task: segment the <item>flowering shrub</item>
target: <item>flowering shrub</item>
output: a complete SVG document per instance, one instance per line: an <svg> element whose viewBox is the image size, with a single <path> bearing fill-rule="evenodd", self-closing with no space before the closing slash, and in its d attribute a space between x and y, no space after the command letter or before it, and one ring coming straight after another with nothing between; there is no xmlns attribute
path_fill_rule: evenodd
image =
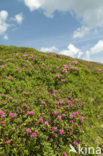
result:
<svg viewBox="0 0 103 156"><path fill-rule="evenodd" d="M96 66L93 72L93 79L87 74L90 67L89 64L87 70L87 65L79 60L77 61L71 58L64 56L53 54L46 54L38 52L36 50L25 48L13 48L5 47L5 49L0 57L0 121L0 155L4 155L39 156L55 156L59 155L61 156L65 156L69 155L70 145L71 143L77 149L78 144L82 144L86 143L89 138L92 145L91 138L93 136L88 133L93 134L95 127L89 129L89 124L93 126L95 118L95 123L97 124L98 113L98 109L103 108L95 104L97 100L98 105L102 100L102 96L99 95L102 93L102 85L100 85L103 81L102 82L103 74L101 79L99 76L103 73L97 72ZM98 86L101 87L98 91L99 94L94 93L94 82L98 82ZM101 115L99 119L102 118L102 114L100 111L99 114ZM94 110L94 105L96 106L96 110ZM97 75L100 78L96 79ZM92 115L95 114L96 118ZM100 65L100 69L102 68ZM90 83L92 86L91 88ZM94 139L93 142L94 145Z"/></svg>

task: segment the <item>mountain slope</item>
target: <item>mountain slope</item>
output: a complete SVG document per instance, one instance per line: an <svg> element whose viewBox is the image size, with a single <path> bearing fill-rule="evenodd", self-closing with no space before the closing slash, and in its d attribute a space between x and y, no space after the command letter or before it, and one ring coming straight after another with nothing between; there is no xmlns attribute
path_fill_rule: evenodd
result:
<svg viewBox="0 0 103 156"><path fill-rule="evenodd" d="M0 48L0 115L1 119L0 124L0 155L10 155L11 153L15 155L35 155L48 155L52 156L59 155L70 155L69 151L70 149L69 145L71 144L77 149L78 144L84 147L86 146L99 147L103 148L103 64L74 59L66 56L60 55L53 53L43 53L36 50L32 48L28 48L10 47L1 45Z"/></svg>

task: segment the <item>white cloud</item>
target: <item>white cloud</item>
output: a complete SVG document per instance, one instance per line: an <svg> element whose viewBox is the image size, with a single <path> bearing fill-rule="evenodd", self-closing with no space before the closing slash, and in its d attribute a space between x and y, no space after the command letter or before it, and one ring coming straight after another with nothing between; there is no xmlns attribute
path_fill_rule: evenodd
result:
<svg viewBox="0 0 103 156"><path fill-rule="evenodd" d="M25 4L30 10L30 11L34 11L38 9L41 9L45 15L49 17L53 17L55 12L55 11L68 12L70 13L78 19L80 19L82 26L79 28L74 32L74 36L75 38L80 37L82 37L92 29L96 27L103 27L103 0L23 0Z"/></svg>
<svg viewBox="0 0 103 156"><path fill-rule="evenodd" d="M8 35L4 35L4 40L8 40Z"/></svg>
<svg viewBox="0 0 103 156"><path fill-rule="evenodd" d="M18 13L20 14L16 14L14 18L14 19L18 24L22 24L23 18L23 17L22 13Z"/></svg>
<svg viewBox="0 0 103 156"><path fill-rule="evenodd" d="M0 10L0 35L1 35L6 32L9 26L9 24L7 24L8 12L6 10L2 10L1 12Z"/></svg>
<svg viewBox="0 0 103 156"><path fill-rule="evenodd" d="M98 42L95 46L90 49L90 53L92 54L96 54L102 52L103 52L103 40L102 40L98 41Z"/></svg>
<svg viewBox="0 0 103 156"><path fill-rule="evenodd" d="M8 12L5 10L1 10L0 13L0 36L2 36L4 40L8 40L8 35L6 34L9 28L13 27L14 25L13 21L15 21L19 24L21 24L23 20L23 16L20 12L18 15L17 13L13 19L13 17L9 18L8 16ZM10 22L10 18L12 21L13 22Z"/></svg>
<svg viewBox="0 0 103 156"><path fill-rule="evenodd" d="M73 38L83 38L81 37L85 36L85 34L89 33L90 29L89 27L83 26L79 28L78 27L76 31L74 31L73 36Z"/></svg>
<svg viewBox="0 0 103 156"><path fill-rule="evenodd" d="M62 50L59 54L67 55L68 56L73 57L82 58L80 57L84 54L83 53L80 49L76 48L73 44L69 44L67 48L67 50Z"/></svg>
<svg viewBox="0 0 103 156"><path fill-rule="evenodd" d="M48 48L42 47L40 50L40 51L45 52L57 52L59 49L54 46Z"/></svg>

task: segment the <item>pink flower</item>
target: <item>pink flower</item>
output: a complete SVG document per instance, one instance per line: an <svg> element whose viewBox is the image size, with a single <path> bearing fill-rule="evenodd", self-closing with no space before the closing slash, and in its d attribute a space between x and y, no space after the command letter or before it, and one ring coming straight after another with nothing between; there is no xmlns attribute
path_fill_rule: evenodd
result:
<svg viewBox="0 0 103 156"><path fill-rule="evenodd" d="M52 135L56 137L58 135L56 133Z"/></svg>
<svg viewBox="0 0 103 156"><path fill-rule="evenodd" d="M63 112L62 116L64 117L65 115Z"/></svg>
<svg viewBox="0 0 103 156"><path fill-rule="evenodd" d="M44 124L49 125L49 122L47 121L44 122L46 123Z"/></svg>
<svg viewBox="0 0 103 156"><path fill-rule="evenodd" d="M59 131L59 134L63 135L61 134L63 134L63 130L61 128Z"/></svg>
<svg viewBox="0 0 103 156"><path fill-rule="evenodd" d="M0 115L3 115L4 113L4 111L0 110Z"/></svg>
<svg viewBox="0 0 103 156"><path fill-rule="evenodd" d="M70 123L73 123L73 120L71 120Z"/></svg>
<svg viewBox="0 0 103 156"><path fill-rule="evenodd" d="M66 152L63 152L63 156L67 156Z"/></svg>
<svg viewBox="0 0 103 156"><path fill-rule="evenodd" d="M9 97L9 100L12 100L13 98L14 97Z"/></svg>
<svg viewBox="0 0 103 156"><path fill-rule="evenodd" d="M37 135L36 131L35 133L34 131L32 134L32 138L33 136L35 138Z"/></svg>
<svg viewBox="0 0 103 156"><path fill-rule="evenodd" d="M75 145L79 144L78 143L76 140L72 143Z"/></svg>
<svg viewBox="0 0 103 156"><path fill-rule="evenodd" d="M72 126L68 127L72 130L73 130L73 127Z"/></svg>
<svg viewBox="0 0 103 156"><path fill-rule="evenodd" d="M56 115L59 113L56 111L54 111L53 114Z"/></svg>
<svg viewBox="0 0 103 156"><path fill-rule="evenodd" d="M52 129L54 132L57 128L58 127L52 127Z"/></svg>
<svg viewBox="0 0 103 156"><path fill-rule="evenodd" d="M32 93L34 92L30 92L30 95L34 94Z"/></svg>
<svg viewBox="0 0 103 156"><path fill-rule="evenodd" d="M23 106L26 107L28 105L25 103L23 103Z"/></svg>
<svg viewBox="0 0 103 156"><path fill-rule="evenodd" d="M32 111L27 111L27 115L33 115L35 113Z"/></svg>
<svg viewBox="0 0 103 156"><path fill-rule="evenodd" d="M26 133L30 133L31 131L30 127L29 129L28 127L26 130Z"/></svg>
<svg viewBox="0 0 103 156"><path fill-rule="evenodd" d="M3 93L0 95L3 97L6 95Z"/></svg>
<svg viewBox="0 0 103 156"><path fill-rule="evenodd" d="M74 117L74 115L69 115L69 117L70 119Z"/></svg>
<svg viewBox="0 0 103 156"><path fill-rule="evenodd" d="M74 101L76 102L77 100L75 97Z"/></svg>
<svg viewBox="0 0 103 156"><path fill-rule="evenodd" d="M16 113L9 113L10 118L11 117L15 117L16 115Z"/></svg>
<svg viewBox="0 0 103 156"><path fill-rule="evenodd" d="M80 113L77 112L73 112L73 115L78 115Z"/></svg>
<svg viewBox="0 0 103 156"><path fill-rule="evenodd" d="M85 119L84 118L82 115L80 118L81 121Z"/></svg>
<svg viewBox="0 0 103 156"><path fill-rule="evenodd" d="M45 103L45 101L42 101L43 106Z"/></svg>
<svg viewBox="0 0 103 156"><path fill-rule="evenodd" d="M57 118L59 120L61 120L61 116L58 115Z"/></svg>
<svg viewBox="0 0 103 156"><path fill-rule="evenodd" d="M10 142L12 141L8 140L7 139L6 144L10 144Z"/></svg>
<svg viewBox="0 0 103 156"><path fill-rule="evenodd" d="M39 122L42 123L43 123L43 119L41 118L39 118Z"/></svg>
<svg viewBox="0 0 103 156"><path fill-rule="evenodd" d="M3 115L2 114L1 119L5 118L5 115Z"/></svg>

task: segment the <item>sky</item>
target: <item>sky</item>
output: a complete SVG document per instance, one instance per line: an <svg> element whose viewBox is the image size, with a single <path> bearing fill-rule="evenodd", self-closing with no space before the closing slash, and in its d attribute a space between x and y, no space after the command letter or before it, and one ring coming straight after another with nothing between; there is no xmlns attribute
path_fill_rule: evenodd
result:
<svg viewBox="0 0 103 156"><path fill-rule="evenodd" d="M32 47L38 50L45 52L55 52L59 54L70 56L74 58L78 58L90 61L100 62L103 63L103 0L0 0L0 44L27 47Z"/></svg>

